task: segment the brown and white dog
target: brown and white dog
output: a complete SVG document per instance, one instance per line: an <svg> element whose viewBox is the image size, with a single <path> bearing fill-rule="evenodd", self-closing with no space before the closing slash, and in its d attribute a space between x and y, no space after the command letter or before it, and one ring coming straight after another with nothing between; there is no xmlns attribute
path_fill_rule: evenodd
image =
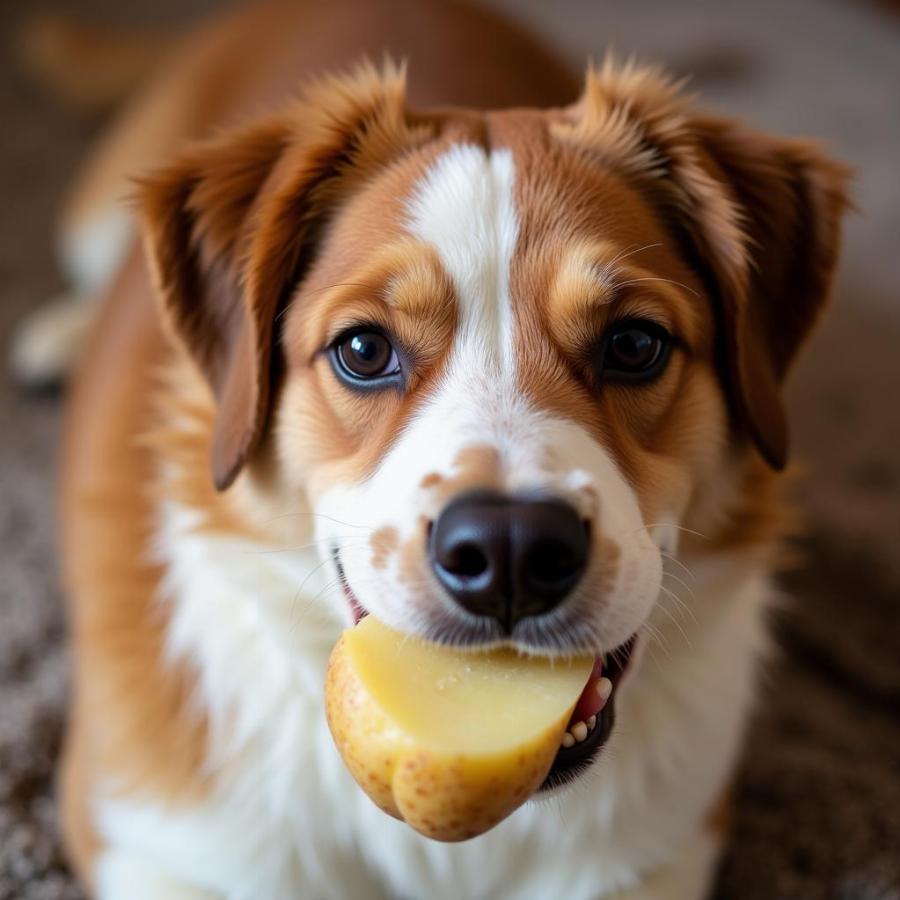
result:
<svg viewBox="0 0 900 900"><path fill-rule="evenodd" d="M269 3L238 12L193 34L95 157L64 237L106 296L70 398L63 478L63 543L74 640L75 691L62 776L65 835L78 872L100 900L351 898L626 898L698 900L706 892L721 836L717 811L739 748L765 640L770 571L784 518L779 493L788 448L780 385L827 297L844 207L846 172L809 144L766 136L698 112L655 70L609 64L589 72L580 94L563 68L525 36L482 12L421 2ZM530 654L595 653L622 675L594 729L574 727L542 793L490 833L461 844L435 844L378 811L349 777L330 739L322 710L325 662L341 631L365 611L408 633L462 645L509 643ZM280 102L299 76L384 50L410 59L410 76L389 66L311 82L300 100ZM136 190L149 266L115 200L125 173L157 167Z"/></svg>

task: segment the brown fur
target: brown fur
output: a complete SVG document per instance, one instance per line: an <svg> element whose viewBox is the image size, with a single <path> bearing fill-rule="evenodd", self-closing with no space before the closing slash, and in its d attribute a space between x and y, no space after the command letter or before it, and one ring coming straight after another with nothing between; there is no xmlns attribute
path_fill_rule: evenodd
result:
<svg viewBox="0 0 900 900"><path fill-rule="evenodd" d="M88 874L97 846L86 805L98 777L110 778L125 791L186 802L205 789L201 766L206 750L205 723L189 704L192 680L188 672L163 664L161 643L166 616L157 596L161 571L147 559L155 528L155 511L150 501L156 465L146 445L137 440L154 414L146 377L161 357L163 345L143 262L136 252L111 289L101 328L87 352L85 365L103 386L102 403L90 381L79 379L69 403L62 508L65 584L73 600L70 623L75 647L74 705L66 749L62 797L68 847L80 871ZM122 295L131 298L127 306L117 301ZM128 366L121 365L126 347Z"/></svg>
<svg viewBox="0 0 900 900"><path fill-rule="evenodd" d="M373 533L370 539L370 545L373 551L373 566L377 569L384 569L387 563L388 557L397 549L398 545L399 536L395 528L388 527L384 527Z"/></svg>
<svg viewBox="0 0 900 900"><path fill-rule="evenodd" d="M422 484L423 488L431 490L438 505L442 506L460 494L478 490L495 490L500 488L502 484L501 460L496 449L488 445L471 445L463 448L456 456L452 463L452 472L447 477L437 476L433 478L426 476Z"/></svg>

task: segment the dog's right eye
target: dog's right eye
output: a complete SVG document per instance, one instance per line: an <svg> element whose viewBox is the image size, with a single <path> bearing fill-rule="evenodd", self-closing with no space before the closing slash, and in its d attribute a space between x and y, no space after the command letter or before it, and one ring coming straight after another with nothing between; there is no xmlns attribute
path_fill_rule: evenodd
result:
<svg viewBox="0 0 900 900"><path fill-rule="evenodd" d="M345 333L338 338L333 345L332 357L336 373L347 382L357 385L361 382L369 383L400 376L401 368L397 354L389 339L382 333L371 328L359 328Z"/></svg>

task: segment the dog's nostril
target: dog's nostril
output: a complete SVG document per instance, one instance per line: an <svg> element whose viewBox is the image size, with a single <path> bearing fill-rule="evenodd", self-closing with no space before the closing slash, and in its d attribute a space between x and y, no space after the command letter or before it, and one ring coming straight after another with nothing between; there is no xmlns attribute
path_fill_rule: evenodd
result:
<svg viewBox="0 0 900 900"><path fill-rule="evenodd" d="M485 553L474 544L470 543L463 543L454 548L451 558L444 563L444 568L455 575L468 578L475 578L483 574L489 568L489 563Z"/></svg>
<svg viewBox="0 0 900 900"><path fill-rule="evenodd" d="M568 578L580 570L583 564L583 560L577 557L569 546L561 542L546 539L531 547L527 557L526 567L529 579L532 583L556 586L562 580Z"/></svg>

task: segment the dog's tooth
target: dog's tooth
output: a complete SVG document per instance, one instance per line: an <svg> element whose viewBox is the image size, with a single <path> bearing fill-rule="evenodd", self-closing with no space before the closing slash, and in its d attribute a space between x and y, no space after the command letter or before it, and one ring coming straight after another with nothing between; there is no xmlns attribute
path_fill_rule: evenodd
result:
<svg viewBox="0 0 900 900"><path fill-rule="evenodd" d="M601 677L598 681L595 688L604 705L611 695L613 690L613 685L610 679L606 677Z"/></svg>
<svg viewBox="0 0 900 900"><path fill-rule="evenodd" d="M588 729L592 731L595 728L597 719L596 715L592 715L587 721Z"/></svg>
<svg viewBox="0 0 900 900"><path fill-rule="evenodd" d="M574 737L570 732L566 731L563 736L561 740L561 746L565 748L569 748L573 746L576 742Z"/></svg>
<svg viewBox="0 0 900 900"><path fill-rule="evenodd" d="M575 725L571 727L571 733L577 742L581 742L586 739L588 732L588 727L583 721L579 721Z"/></svg>

